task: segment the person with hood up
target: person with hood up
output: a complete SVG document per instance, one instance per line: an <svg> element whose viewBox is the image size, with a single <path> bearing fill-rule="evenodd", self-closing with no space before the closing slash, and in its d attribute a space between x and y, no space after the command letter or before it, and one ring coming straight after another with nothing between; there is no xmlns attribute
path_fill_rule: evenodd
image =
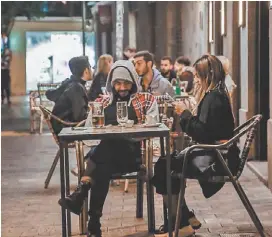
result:
<svg viewBox="0 0 272 237"><path fill-rule="evenodd" d="M72 74L70 78L63 81L60 87L55 90L51 90L46 92L47 98L55 102L55 104L52 113L60 118L65 121L74 122L79 122L87 118L88 104L88 99L87 92L85 87L85 83L90 80L92 80L92 70L87 56L79 56L71 59L68 64ZM57 121L55 119L51 118L52 127L57 135L62 129L63 125Z"/></svg>
<svg viewBox="0 0 272 237"><path fill-rule="evenodd" d="M102 215L103 206L107 195L112 174L119 173L127 173L136 171L138 169L137 161L141 156L141 143L138 141L123 139L108 139L101 141L99 145L91 149L87 156L87 167L79 185L73 193L64 199L59 199L59 204L63 207L74 213L79 215L82 209L83 201L88 195L89 190L91 189L91 195L89 208L88 237L101 237L101 228L100 219ZM104 104L105 125L118 125L116 114L116 105L118 101L126 101L128 105L128 119L132 120L136 123L140 124L144 122L146 115L150 115L158 121L159 116L157 103L153 95L146 93L139 93L139 87L137 79L137 74L133 65L130 61L120 60L114 63L109 73L106 85L106 89L109 96L98 99Z"/></svg>
<svg viewBox="0 0 272 237"><path fill-rule="evenodd" d="M154 63L153 57L151 53L147 51L138 51L134 56L134 63L136 71L140 77L140 81L141 89L144 92L149 92L153 94L154 95L164 95L168 94L173 97L175 94L174 90L171 84L167 79L163 77L159 71L157 69L153 68L153 61Z"/></svg>

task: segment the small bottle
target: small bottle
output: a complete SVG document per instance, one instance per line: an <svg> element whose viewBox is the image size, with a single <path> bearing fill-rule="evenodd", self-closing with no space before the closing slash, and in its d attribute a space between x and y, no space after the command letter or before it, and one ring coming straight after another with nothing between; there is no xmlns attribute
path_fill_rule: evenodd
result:
<svg viewBox="0 0 272 237"><path fill-rule="evenodd" d="M178 78L176 79L176 83L175 94L177 95L181 95L180 81L180 79Z"/></svg>

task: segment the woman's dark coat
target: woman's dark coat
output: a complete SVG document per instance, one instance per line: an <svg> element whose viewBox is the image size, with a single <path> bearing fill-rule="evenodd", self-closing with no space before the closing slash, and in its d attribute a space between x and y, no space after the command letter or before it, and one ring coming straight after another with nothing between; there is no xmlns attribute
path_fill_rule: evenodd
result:
<svg viewBox="0 0 272 237"><path fill-rule="evenodd" d="M224 90L215 89L206 93L199 105L197 115L194 117L190 111L186 110L180 115L180 124L183 132L184 132L190 136L194 142L204 144L214 144L221 140L227 140L233 137L234 124L234 120L228 97ZM209 167L214 164L219 174L223 174L222 168L216 161L216 155L214 151L204 151L199 149L192 152L189 159L187 176L194 177L200 177L202 178L211 175ZM153 179L154 186L156 187L158 193L162 194L166 194L165 159L159 159L155 166L155 175ZM204 196L208 198L214 194L225 185L223 184L215 184L204 182L200 182ZM177 172L181 172L183 159L186 151L183 151L172 159L172 169ZM234 145L227 153L228 158L230 158L232 166L236 167L239 159L239 149ZM179 193L179 180L172 179L172 189L173 193ZM233 171L235 173L235 167Z"/></svg>

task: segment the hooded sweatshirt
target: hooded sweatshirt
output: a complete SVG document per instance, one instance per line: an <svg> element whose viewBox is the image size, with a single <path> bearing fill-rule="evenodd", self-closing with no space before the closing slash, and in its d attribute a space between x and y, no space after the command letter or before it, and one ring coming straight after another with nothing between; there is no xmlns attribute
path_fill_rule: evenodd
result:
<svg viewBox="0 0 272 237"><path fill-rule="evenodd" d="M157 102L154 96L149 93L140 93L141 88L138 81L138 76L135 70L135 68L131 61L123 60L118 60L113 64L108 76L106 84L106 90L109 96L102 99L97 99L103 102L105 108L109 106L114 100L114 94L113 85L112 81L118 78L113 78L114 70L119 67L122 67L128 70L130 77L125 79L133 83L132 88L130 92L130 98L128 102L128 106L132 105L134 109L139 123L144 123L146 114L152 116L157 121L159 121L159 114Z"/></svg>
<svg viewBox="0 0 272 237"><path fill-rule="evenodd" d="M149 87L148 91L153 94L160 95L164 95L168 94L173 97L175 94L174 90L171 84L167 79L162 76L160 72L156 69L153 69L153 78L149 86ZM142 78L140 78L141 90L142 91L143 91L142 82Z"/></svg>

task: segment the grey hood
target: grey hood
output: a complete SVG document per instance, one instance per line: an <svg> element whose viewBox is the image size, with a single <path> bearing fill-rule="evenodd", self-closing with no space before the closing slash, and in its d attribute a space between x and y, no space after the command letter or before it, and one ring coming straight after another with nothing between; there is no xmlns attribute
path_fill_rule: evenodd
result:
<svg viewBox="0 0 272 237"><path fill-rule="evenodd" d="M107 78L106 86L106 90L109 95L110 95L112 101L113 94L112 91L113 88L112 83L112 77L113 73L116 68L121 67L126 68L130 74L131 78L133 81L132 91L132 95L140 91L140 86L138 80L138 76L135 70L135 68L132 62L127 60L117 60L112 66Z"/></svg>

